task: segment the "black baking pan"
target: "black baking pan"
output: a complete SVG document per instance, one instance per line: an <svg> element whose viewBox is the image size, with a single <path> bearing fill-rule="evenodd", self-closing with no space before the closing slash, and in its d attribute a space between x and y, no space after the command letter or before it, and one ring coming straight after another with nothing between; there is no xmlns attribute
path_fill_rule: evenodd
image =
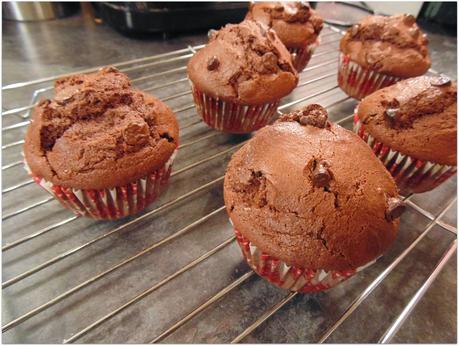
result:
<svg viewBox="0 0 459 346"><path fill-rule="evenodd" d="M214 28L219 28L228 23L237 23L243 20L250 2L172 2L174 3L163 2L99 2L93 4L103 21L120 32L128 34L163 33L167 34L171 33L197 31Z"/></svg>

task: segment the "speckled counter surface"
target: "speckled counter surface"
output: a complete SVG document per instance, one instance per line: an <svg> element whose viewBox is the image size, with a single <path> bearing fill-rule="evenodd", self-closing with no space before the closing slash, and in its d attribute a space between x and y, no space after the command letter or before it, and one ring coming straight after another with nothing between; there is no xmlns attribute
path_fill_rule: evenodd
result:
<svg viewBox="0 0 459 346"><path fill-rule="evenodd" d="M149 342L220 291L249 272L234 241L184 273L164 283L167 277L232 236L232 231L224 212L217 212L198 225L113 272L75 292L3 334L3 341L7 343L60 343L158 283L162 285L82 335L76 342L106 343ZM102 222L81 218L7 251L3 255L3 282L77 247L85 248L3 289L3 325L101 273L218 209L222 206L221 180L204 190L119 231L104 236L126 221ZM126 38L105 25L98 25L77 15L63 20L35 23L3 22L3 84L35 79L167 52L206 42L205 32L170 37L166 42L160 35L147 39ZM244 338L242 342L314 343L341 317L345 310L431 223L430 218L411 207L403 217L397 242L377 263L342 285L322 293L296 296ZM345 321L331 335L327 342L377 342L429 276L457 234L436 225ZM220 300L167 335L162 342L229 342L252 325L288 294L254 275L242 281ZM201 123L193 122L197 119L194 108L187 108L192 98L188 95L166 101L173 109L181 109L178 122L187 129L181 132L181 142L190 144L180 150L174 170L186 169L172 178L169 188L147 213L223 175L231 152L209 161L205 159L239 143L248 137L218 134ZM454 255L394 337L393 342L456 342L456 258ZM73 216L53 201L2 222L3 246ZM440 221L456 227L456 179L455 175L436 190L411 197L411 201L435 217L448 205L447 211ZM430 47L434 69L456 78L456 38L431 32ZM336 85L336 76L295 90L286 102L319 92L318 96L308 98L307 103L316 102L328 105L346 95L329 85ZM9 213L46 198L46 194L33 184L3 195L3 213ZM171 80L185 77L184 71L170 76L142 83L140 88L156 88L154 93L160 98L189 90L187 83L178 84L174 89L156 87ZM3 95L3 110L29 103L32 89L25 93L12 91ZM3 172L3 189L28 179L26 173L18 166ZM355 104L351 99L330 108L330 119L337 121L350 114ZM308 81L336 69L336 64L304 72L300 81ZM3 150L2 166L20 159L20 151L18 146ZM23 127L3 133L3 145L22 139L24 131ZM310 67L337 58L336 52L313 58ZM329 35L315 54L328 51L332 43ZM15 116L3 117L3 128L21 120ZM135 77L157 72L147 68L129 75ZM341 124L350 129L353 121L345 120ZM160 68L184 66L183 61ZM200 160L204 163L190 169L186 168ZM85 245L97 238L97 243Z"/></svg>

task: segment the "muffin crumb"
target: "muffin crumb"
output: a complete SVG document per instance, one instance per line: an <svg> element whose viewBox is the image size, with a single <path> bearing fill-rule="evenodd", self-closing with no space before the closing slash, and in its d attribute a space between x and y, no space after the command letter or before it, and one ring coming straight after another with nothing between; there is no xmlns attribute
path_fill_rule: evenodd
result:
<svg viewBox="0 0 459 346"><path fill-rule="evenodd" d="M321 106L317 104L311 104L302 109L289 114L282 115L278 120L280 122L295 121L304 126L311 126L319 128L324 128L329 127L328 116L326 109Z"/></svg>

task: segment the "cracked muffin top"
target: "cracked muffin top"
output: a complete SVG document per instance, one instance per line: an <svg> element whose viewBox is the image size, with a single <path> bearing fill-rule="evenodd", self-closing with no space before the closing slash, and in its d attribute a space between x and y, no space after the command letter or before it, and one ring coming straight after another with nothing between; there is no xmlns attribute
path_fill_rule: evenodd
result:
<svg viewBox="0 0 459 346"><path fill-rule="evenodd" d="M195 86L201 91L213 97L240 104L254 105L263 104L276 101L290 93L296 86L298 82L298 76L293 66L290 54L272 29L266 29L260 24L253 21L246 20L239 24L228 24L211 37L208 44L194 55L188 63L188 76Z"/></svg>
<svg viewBox="0 0 459 346"><path fill-rule="evenodd" d="M108 67L87 75L74 75L60 79L55 82L55 97L51 100L43 100L34 108L30 124L25 137L24 152L27 163L33 174L57 185L79 189L102 189L125 185L149 174L162 167L172 155L178 144L178 125L174 114L164 103L153 97L131 87L128 77L114 68Z"/></svg>
<svg viewBox="0 0 459 346"><path fill-rule="evenodd" d="M274 30L280 39L287 48L304 48L308 45L315 43L320 32L323 26L323 20L307 3L301 2L256 2L251 4L245 19L254 20Z"/></svg>
<svg viewBox="0 0 459 346"><path fill-rule="evenodd" d="M394 76L404 78L419 76L427 72L431 65L431 61L429 56L427 47L428 41L426 34L423 33L416 24L415 18L411 15L398 15L389 17L381 16L369 16L364 18L360 23L353 26L348 30L341 40L340 45L341 52L351 57L350 60L354 61L363 67Z"/></svg>
<svg viewBox="0 0 459 346"><path fill-rule="evenodd" d="M328 122L326 110L318 105L310 105L302 110L280 117L274 124L259 130L251 140L233 155L228 167L224 183L224 196L226 208L234 227L264 252L289 264L309 269L336 270L355 269L373 260L383 253L395 239L399 224L399 217L404 208L398 194L398 190L391 176L365 143L355 134L337 125Z"/></svg>
<svg viewBox="0 0 459 346"><path fill-rule="evenodd" d="M391 86L379 90L363 99L358 108L358 115L366 130L369 133L379 141L404 154L421 160L425 160L447 165L457 165L457 149L456 145L457 131L457 85L445 76L432 77L422 76L401 81Z"/></svg>

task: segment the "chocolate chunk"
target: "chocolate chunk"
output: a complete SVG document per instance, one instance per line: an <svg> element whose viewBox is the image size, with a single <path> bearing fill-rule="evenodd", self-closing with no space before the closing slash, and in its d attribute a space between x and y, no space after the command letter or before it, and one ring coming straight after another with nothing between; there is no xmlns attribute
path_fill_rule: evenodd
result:
<svg viewBox="0 0 459 346"><path fill-rule="evenodd" d="M269 72L274 72L277 70L278 66L277 67L278 60L277 56L273 53L272 52L268 52L262 56L262 63L264 67L265 70Z"/></svg>
<svg viewBox="0 0 459 346"><path fill-rule="evenodd" d="M320 128L325 128L327 124L328 117L328 113L322 106L315 104L311 104L306 107L302 110L295 113L299 115L299 123L304 126L308 125L313 126Z"/></svg>
<svg viewBox="0 0 459 346"><path fill-rule="evenodd" d="M404 15L403 21L406 25L411 26L411 25L415 24L416 20L416 19L413 15L409 14L405 14L405 17Z"/></svg>
<svg viewBox="0 0 459 346"><path fill-rule="evenodd" d="M282 71L289 72L293 73L293 69L292 65L288 64L290 63L285 62L281 62L279 65L279 66Z"/></svg>
<svg viewBox="0 0 459 346"><path fill-rule="evenodd" d="M256 36L251 34L248 34L247 36L247 40L250 44L251 43L255 42L256 38Z"/></svg>
<svg viewBox="0 0 459 346"><path fill-rule="evenodd" d="M388 202L388 206L386 210L385 215L387 221L391 222L395 219L400 217L406 209L406 205L403 201L398 198L389 198Z"/></svg>
<svg viewBox="0 0 459 346"><path fill-rule="evenodd" d="M242 74L242 72L240 71L238 71L232 75L229 79L229 84L234 85L238 83L238 80Z"/></svg>
<svg viewBox="0 0 459 346"><path fill-rule="evenodd" d="M326 161L321 161L317 163L315 168L312 173L312 182L315 187L329 187L329 183L332 179L332 177L328 169L329 165Z"/></svg>
<svg viewBox="0 0 459 346"><path fill-rule="evenodd" d="M388 116L389 118L394 119L396 117L397 113L399 110L400 109L393 108L389 108L387 109L386 109L384 114Z"/></svg>
<svg viewBox="0 0 459 346"><path fill-rule="evenodd" d="M208 61L207 65L207 69L210 71L213 71L217 69L220 65L220 63L216 56L212 56Z"/></svg>
<svg viewBox="0 0 459 346"><path fill-rule="evenodd" d="M450 85L451 83L451 79L447 76L442 74L438 77L432 79L430 83L433 86L443 86Z"/></svg>

